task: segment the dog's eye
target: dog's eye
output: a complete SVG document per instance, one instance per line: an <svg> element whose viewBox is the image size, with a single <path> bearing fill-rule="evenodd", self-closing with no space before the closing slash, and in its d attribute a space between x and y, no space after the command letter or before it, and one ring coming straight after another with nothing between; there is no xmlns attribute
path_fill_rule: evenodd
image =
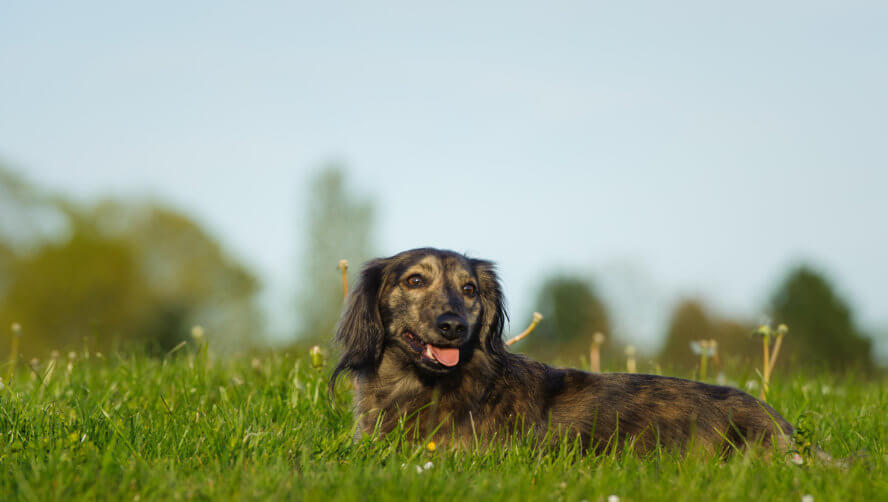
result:
<svg viewBox="0 0 888 502"><path fill-rule="evenodd" d="M466 283L462 288L462 291L465 296L470 297L474 297L476 293L476 289L474 285L470 283Z"/></svg>
<svg viewBox="0 0 888 502"><path fill-rule="evenodd" d="M415 274L407 278L406 283L407 287L413 289L422 287L425 283L421 275Z"/></svg>

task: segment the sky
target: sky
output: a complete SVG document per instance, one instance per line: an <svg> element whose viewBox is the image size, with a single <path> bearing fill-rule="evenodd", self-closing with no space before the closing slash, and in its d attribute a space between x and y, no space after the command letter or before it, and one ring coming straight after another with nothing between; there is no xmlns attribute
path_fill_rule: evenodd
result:
<svg viewBox="0 0 888 502"><path fill-rule="evenodd" d="M671 309L680 298L702 296L716 312L761 320L769 297L790 266L803 262L822 268L854 307L857 318L867 329L888 331L888 232L884 220L888 212L888 64L888 5L883 2L452 2L421 5L417 2L83 2L4 2L0 8L0 159L39 185L88 200L99 196L156 198L189 212L260 276L272 335L292 333L308 179L313 170L333 160L347 164L352 193L373 198L379 210L377 246L381 256L422 245L449 248L498 261L511 308L513 332L523 330L535 308L535 289L552 272L593 276L615 316L617 333L651 351L658 345Z"/></svg>

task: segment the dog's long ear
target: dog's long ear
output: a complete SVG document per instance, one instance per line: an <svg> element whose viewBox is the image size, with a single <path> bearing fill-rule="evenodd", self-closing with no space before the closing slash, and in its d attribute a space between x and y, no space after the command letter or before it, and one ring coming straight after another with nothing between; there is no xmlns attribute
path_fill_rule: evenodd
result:
<svg viewBox="0 0 888 502"><path fill-rule="evenodd" d="M382 353L384 342L384 329L379 310L379 300L384 281L385 260L378 259L367 263L362 270L358 283L349 295L347 305L338 323L334 341L344 351L331 377L327 390L332 394L338 376L344 371L361 372L373 367L378 363Z"/></svg>
<svg viewBox="0 0 888 502"><path fill-rule="evenodd" d="M487 352L494 356L503 356L508 351L502 337L504 326L508 320L502 288L497 275L494 264L490 261L473 259L471 263L479 282L480 298L483 310L482 317L482 324L480 332L480 341Z"/></svg>

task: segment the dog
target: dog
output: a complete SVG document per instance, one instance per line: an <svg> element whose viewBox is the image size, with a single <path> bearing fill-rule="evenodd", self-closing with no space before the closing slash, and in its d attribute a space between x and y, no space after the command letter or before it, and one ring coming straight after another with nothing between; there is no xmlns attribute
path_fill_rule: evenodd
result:
<svg viewBox="0 0 888 502"><path fill-rule="evenodd" d="M685 451L693 444L722 455L752 445L789 447L794 429L773 407L737 389L676 378L644 374L594 373L552 367L509 351L501 336L507 319L502 288L493 263L445 250L422 248L367 262L349 298L336 330L335 341L343 351L328 384L333 394L338 376L349 371L354 377L354 409L357 421L356 436L386 434L400 426L409 429L416 439L465 445L489 443L513 433L532 434L552 441L579 440L583 448L592 452L623 451L629 446L641 454L660 447Z"/></svg>

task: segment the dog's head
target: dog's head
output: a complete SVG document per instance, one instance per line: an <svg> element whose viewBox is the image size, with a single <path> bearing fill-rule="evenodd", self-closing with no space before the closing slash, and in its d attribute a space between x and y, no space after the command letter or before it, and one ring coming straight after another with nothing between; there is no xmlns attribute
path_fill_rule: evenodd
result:
<svg viewBox="0 0 888 502"><path fill-rule="evenodd" d="M479 350L495 358L506 352L502 336L506 315L501 288L492 263L484 260L471 259L455 252L426 248L407 251L388 258L373 260L365 265L358 283L352 292L338 326L335 340L344 350L331 381L331 388L337 375L344 370L360 373L372 370L377 367L385 351L389 351L427 376L456 372Z"/></svg>

